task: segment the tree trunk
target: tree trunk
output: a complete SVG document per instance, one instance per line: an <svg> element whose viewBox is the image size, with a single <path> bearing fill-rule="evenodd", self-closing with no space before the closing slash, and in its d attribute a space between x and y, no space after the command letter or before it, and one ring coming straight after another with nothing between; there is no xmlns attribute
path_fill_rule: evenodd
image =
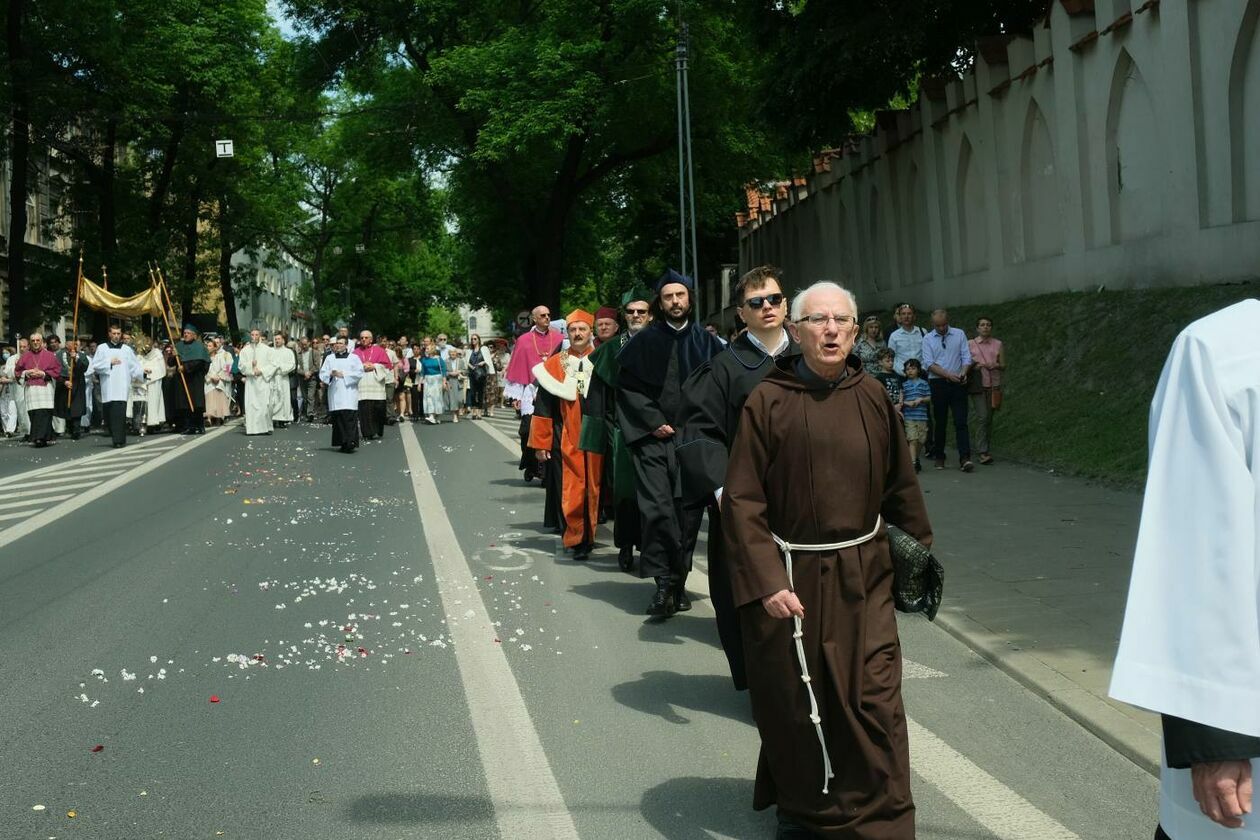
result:
<svg viewBox="0 0 1260 840"><path fill-rule="evenodd" d="M547 305L557 318L564 316L560 311L560 290L563 266L563 255L565 236L565 225L563 215L548 221L539 229L534 247L526 257L523 267L524 281L527 298L519 303L522 309L531 309L538 305Z"/></svg>
<svg viewBox="0 0 1260 840"><path fill-rule="evenodd" d="M233 251L227 214L227 196L221 196L219 208L219 218L220 240L218 273L220 289L224 304L228 325L229 333L235 341L240 331L235 302L235 296L232 281L232 266L231 262Z"/></svg>
<svg viewBox="0 0 1260 840"><path fill-rule="evenodd" d="M24 65L25 48L22 39L22 29L25 13L26 0L9 0L6 34L11 95L10 220L8 235L7 275L8 283L8 328L12 335L26 330L28 318L26 296L25 237L28 221L26 204L29 191L30 140L29 122L31 115L29 85L27 69Z"/></svg>
<svg viewBox="0 0 1260 840"><path fill-rule="evenodd" d="M102 252L102 262L113 269L117 250L116 179L116 165L115 160L118 128L116 120L111 118L106 123L105 143L102 153L100 189L100 211L99 219L100 245Z"/></svg>
<svg viewBox="0 0 1260 840"><path fill-rule="evenodd" d="M195 185L192 191L188 213L185 223L185 253L180 300L183 318L187 319L192 311L197 278L197 259L199 243L199 192Z"/></svg>

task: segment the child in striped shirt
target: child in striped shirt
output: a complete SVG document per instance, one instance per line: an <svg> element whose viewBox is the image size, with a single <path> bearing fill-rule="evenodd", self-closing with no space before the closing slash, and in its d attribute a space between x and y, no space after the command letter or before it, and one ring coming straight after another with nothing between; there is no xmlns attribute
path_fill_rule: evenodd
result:
<svg viewBox="0 0 1260 840"><path fill-rule="evenodd" d="M907 378L902 385L902 409L907 438L911 451L916 472L921 472L920 456L927 439L928 415L928 408L931 398L931 391L928 382L922 378L922 365L918 359L912 358L905 362L904 369Z"/></svg>

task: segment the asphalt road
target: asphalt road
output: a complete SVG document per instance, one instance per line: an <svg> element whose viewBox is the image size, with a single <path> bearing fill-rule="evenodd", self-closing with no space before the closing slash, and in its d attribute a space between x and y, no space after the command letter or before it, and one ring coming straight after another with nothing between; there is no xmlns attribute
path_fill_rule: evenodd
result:
<svg viewBox="0 0 1260 840"><path fill-rule="evenodd" d="M327 428L303 426L252 439L233 429L119 466L72 498L8 509L46 518L0 521L0 626L6 643L0 693L0 839L14 838L590 838L753 838L773 836L773 815L750 810L757 741L745 697L731 689L707 602L664 624L642 616L652 586L617 570L613 549L603 546L588 565L574 564L540 528L542 490L521 484L507 449L513 420L389 428L387 440L347 457L330 449ZM1156 781L942 631L919 618L902 618L919 837L1149 840L1155 821ZM25 450L0 444L0 506L42 480ZM97 454L93 441L57 449L58 468L91 478L96 466L60 462ZM690 588L704 596L703 558Z"/></svg>

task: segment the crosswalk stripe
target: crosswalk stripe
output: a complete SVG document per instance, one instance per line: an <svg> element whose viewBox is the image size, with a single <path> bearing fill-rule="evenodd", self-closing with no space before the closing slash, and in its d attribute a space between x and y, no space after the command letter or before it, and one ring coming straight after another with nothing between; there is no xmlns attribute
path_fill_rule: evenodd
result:
<svg viewBox="0 0 1260 840"><path fill-rule="evenodd" d="M36 479L31 481L30 488L15 492L6 492L4 498L17 498L25 496L42 494L52 490L76 490L85 489L99 482L94 479L86 479L81 477L71 476L72 477L45 479Z"/></svg>
<svg viewBox="0 0 1260 840"><path fill-rule="evenodd" d="M24 480L56 472L62 468L73 465L77 466L96 462L118 454L117 450L110 449L98 453L77 458L67 461L52 464L29 471L13 477ZM132 450L140 449L151 450L157 445L166 446L178 446L182 441L171 441L160 438L155 440L131 445Z"/></svg>
<svg viewBox="0 0 1260 840"><path fill-rule="evenodd" d="M32 498L19 501L7 501L0 504L0 510L9 510L18 508L31 507L61 501L72 497L76 494L72 492L65 492L56 495L46 496L42 498Z"/></svg>
<svg viewBox="0 0 1260 840"><path fill-rule="evenodd" d="M65 469L48 475L56 478L94 476L113 476L125 470L126 466L114 468L108 465L88 465ZM25 476L17 476L16 480L23 480Z"/></svg>
<svg viewBox="0 0 1260 840"><path fill-rule="evenodd" d="M29 511L22 511L16 513L0 514L0 522L14 520L29 517L33 513Z"/></svg>

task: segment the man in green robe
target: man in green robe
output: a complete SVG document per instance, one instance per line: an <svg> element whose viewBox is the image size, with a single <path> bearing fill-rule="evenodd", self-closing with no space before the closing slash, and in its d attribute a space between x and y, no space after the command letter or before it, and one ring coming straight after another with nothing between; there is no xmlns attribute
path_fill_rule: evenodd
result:
<svg viewBox="0 0 1260 840"><path fill-rule="evenodd" d="M178 420L182 420L183 426L182 435L204 434L205 388L205 377L210 365L210 358L197 329L191 324L185 324L180 341L176 342L175 347L179 362L181 382L176 384L173 415Z"/></svg>
<svg viewBox="0 0 1260 840"><path fill-rule="evenodd" d="M583 439L581 445L589 450L606 454L604 470L611 473L611 485L614 502L614 543L619 550L619 566L628 571L633 567L635 550L639 545L641 529L640 515L636 501L633 464L617 423L616 408L616 394L619 368L616 356L626 344L651 321L648 302L652 295L645 288L636 288L624 293L621 304L627 328L599 346L590 356L595 376L594 398L588 396L588 411L597 412L605 418L606 437L598 441Z"/></svg>

